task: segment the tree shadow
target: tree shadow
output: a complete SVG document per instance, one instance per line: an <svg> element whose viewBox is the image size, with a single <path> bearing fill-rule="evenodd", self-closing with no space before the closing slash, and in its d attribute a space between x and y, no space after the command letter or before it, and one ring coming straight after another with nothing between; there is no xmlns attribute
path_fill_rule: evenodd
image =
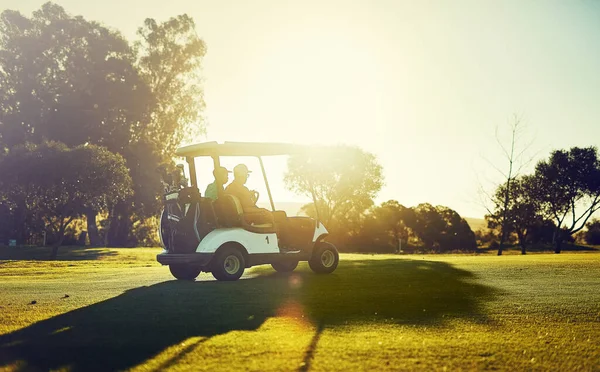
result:
<svg viewBox="0 0 600 372"><path fill-rule="evenodd" d="M386 259L387 260L353 261L344 263L349 275L338 275L331 277L310 275L310 273L302 273L305 283L301 293L302 303L307 313L314 321L328 325L336 325L360 321L384 321L402 324L418 324L429 325L442 324L446 318L457 317L466 317L479 322L488 322L487 316L480 306L499 291L477 283L474 274L443 262L420 260L408 260Z"/></svg>
<svg viewBox="0 0 600 372"><path fill-rule="evenodd" d="M257 330L268 317L282 316L281 308L292 302L298 304L300 311L320 329L362 322L442 325L449 316L485 322L486 318L482 305L496 293L493 288L476 283L472 273L458 269L446 263L420 260L386 260L342 261L335 274L320 276L304 270L287 275L275 274L268 270L261 270L256 277L236 282L186 282L170 281L133 289L113 298L63 314L0 337L0 366L25 361L27 369L49 370L68 366L73 370L122 370L138 365L171 346L196 336L210 337L235 330Z"/></svg>
<svg viewBox="0 0 600 372"><path fill-rule="evenodd" d="M57 257L54 261L69 261L96 260L105 257L117 255L117 252L104 248L92 248L81 246L64 246L59 248ZM52 247L16 247L0 246L0 261L8 261L15 260L19 261L26 260L49 260Z"/></svg>

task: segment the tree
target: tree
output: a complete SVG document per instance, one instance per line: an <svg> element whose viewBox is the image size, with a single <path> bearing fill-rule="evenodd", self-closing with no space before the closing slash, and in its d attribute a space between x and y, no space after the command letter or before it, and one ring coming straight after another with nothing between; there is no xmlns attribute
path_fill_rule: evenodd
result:
<svg viewBox="0 0 600 372"><path fill-rule="evenodd" d="M396 253L401 251L401 240L408 241L409 235L409 231L405 223L410 217L410 210L394 200L392 200L382 203L380 207L375 209L373 213L376 219L380 220L386 226Z"/></svg>
<svg viewBox="0 0 600 372"><path fill-rule="evenodd" d="M288 162L288 170L285 176L286 186L297 193L315 197L318 202L317 206L306 206L306 210L312 210L318 213L319 217L332 232L348 231L348 225L356 222L365 211L373 205L373 199L382 187L383 183L382 168L373 154L364 151L358 147L346 146L335 147L326 147L314 148L307 152L291 156Z"/></svg>
<svg viewBox="0 0 600 372"><path fill-rule="evenodd" d="M33 205L33 201L26 196L34 194L32 185L25 183L8 187L9 179L8 174L0 178L0 203L3 219L1 222L5 239L15 239L18 244L23 244L32 231L42 228L33 214L26 208ZM5 153L0 159L0 170L3 172L11 172L13 168L19 168L8 164L10 157Z"/></svg>
<svg viewBox="0 0 600 372"><path fill-rule="evenodd" d="M541 244L548 245L552 244L554 234L556 227L555 223L549 219L540 218L532 225L528 228L528 232L527 236L528 240L531 244Z"/></svg>
<svg viewBox="0 0 600 372"><path fill-rule="evenodd" d="M459 250L474 251L477 249L476 236L465 219L460 216L457 212L450 208L442 206L438 206L436 209L446 224L439 244L442 250Z"/></svg>
<svg viewBox="0 0 600 372"><path fill-rule="evenodd" d="M543 212L547 218L553 219L556 225L554 236L555 252L560 254L562 241L583 229L588 220L600 207L600 162L596 147L579 148L574 146L569 150L557 150L552 152L550 158L539 162L535 169L536 197L540 203Z"/></svg>
<svg viewBox="0 0 600 372"><path fill-rule="evenodd" d="M466 250L473 251L477 249L477 244L475 235L466 221L455 211L447 207L442 206L434 207L428 203L423 203L413 208L414 216L405 221L406 226L418 237L426 248L441 252L453 250Z"/></svg>
<svg viewBox="0 0 600 372"><path fill-rule="evenodd" d="M587 244L592 245L600 245L600 219L595 219L591 221L586 224L586 230L584 234L584 239Z"/></svg>
<svg viewBox="0 0 600 372"><path fill-rule="evenodd" d="M409 237L410 231L407 227L405 221L409 220L413 211L394 200L391 200L383 203L379 206L372 207L366 215L363 221L359 235L359 244L364 245L392 247L387 251L397 253L401 250L401 240L407 242Z"/></svg>
<svg viewBox="0 0 600 372"><path fill-rule="evenodd" d="M120 203L114 208L109 219L108 246L130 246L138 243L132 233L136 219L143 220L158 214L159 200L158 196L162 191L159 174L155 169L165 166L173 166L172 159L176 148L184 138L193 138L205 132L205 125L201 115L204 108L203 91L200 79L200 65L207 48L196 33L193 19L185 14L160 23L152 19L146 19L143 26L137 32L141 39L135 45L138 55L137 65L141 76L152 93L154 101L149 123L142 128L137 128L129 147L124 153L134 184L134 193L131 198Z"/></svg>
<svg viewBox="0 0 600 372"><path fill-rule="evenodd" d="M481 229L474 231L476 239L477 245L480 246L486 246L486 245L490 247L493 245L491 244L497 244L498 237L495 231L489 228L485 229Z"/></svg>
<svg viewBox="0 0 600 372"><path fill-rule="evenodd" d="M3 135L2 146L10 148L28 142L39 144L45 141L59 141L71 147L88 143L106 146L110 151L127 155L137 134L147 129L154 104L152 93L135 66L136 58L134 51L121 35L94 22L87 21L81 17L72 17L56 4L46 3L29 19L14 11L4 11L0 20L0 114ZM99 211L91 208L86 212L91 243L98 246L96 216Z"/></svg>
<svg viewBox="0 0 600 372"><path fill-rule="evenodd" d="M56 4L46 3L28 19L19 13L8 10L3 12L0 19L0 116L3 145L8 148L28 142L39 144L44 141L58 141L70 146L90 143L107 147L110 151L121 153L127 148L136 132L147 129L153 104L153 99L150 90L135 67L136 57L128 43L121 35L94 22L87 21L81 17L72 17Z"/></svg>
<svg viewBox="0 0 600 372"><path fill-rule="evenodd" d="M435 207L428 203L421 203L416 207L412 208L415 216L413 222L408 224L411 229L427 249L438 249L440 237L445 228L445 222L440 215Z"/></svg>
<svg viewBox="0 0 600 372"><path fill-rule="evenodd" d="M104 148L92 145L84 145L71 149L60 143L44 143L40 145L19 146L12 149L0 162L0 174L4 175L0 181L0 192L5 200L14 205L21 204L28 213L43 221L55 233L56 241L53 247L51 258L55 258L64 238L65 231L74 218L81 216L89 209L100 210L108 208L130 194L131 182L124 160L121 156L110 152Z"/></svg>
<svg viewBox="0 0 600 372"><path fill-rule="evenodd" d="M186 15L180 15L161 23L149 18L144 21L144 26L138 29L138 34L142 39L135 44L138 54L138 64L140 72L153 92L157 104L152 114L150 124L142 134L148 139L157 143L161 153L171 157L184 137L193 137L205 133L205 128L201 115L205 106L201 81L200 70L202 59L206 52L206 46L203 40L198 37L195 30L195 24L192 18Z"/></svg>
<svg viewBox="0 0 600 372"><path fill-rule="evenodd" d="M148 18L139 32L141 40L133 47L117 32L78 16L73 17L57 4L46 3L29 18L15 11L5 10L0 17L0 149L14 147L28 142L39 144L45 141L58 141L72 147L88 143L107 147L109 151L120 154L126 159L134 185L134 194L114 207L110 212L110 228L109 237L112 245L123 245L131 233L132 219L156 215L159 206L160 178L155 170L164 163L171 163L174 149L185 135L196 135L203 132L205 127L200 115L204 105L201 86L199 82L200 62L205 53L205 45L195 32L193 19L184 15L160 23ZM90 232L98 229L95 225L97 210L89 210L87 214Z"/></svg>
<svg viewBox="0 0 600 372"><path fill-rule="evenodd" d="M488 223L488 228L493 229L499 229L505 232L505 241L510 234L516 234L520 245L522 254L526 254L527 241L533 227L540 223L542 219L540 212L540 206L534 192L535 183L532 176L522 176L512 180L508 200L506 197L507 193L508 183L499 186L495 192L493 200L495 207L491 214L486 215L486 219ZM507 205L506 200L509 201Z"/></svg>
<svg viewBox="0 0 600 372"><path fill-rule="evenodd" d="M520 117L515 114L510 125L508 146L500 138L499 131L496 127L496 140L501 150L506 162L506 168L496 166L492 162L488 162L503 178L503 195L501 196L500 213L496 218L500 231L500 241L497 254L502 255L505 242L509 235L510 223L510 219L508 215L512 195L511 190L513 180L517 178L522 170L531 160L524 160L525 152L530 148L531 143L523 145L520 140L523 134L525 128ZM498 195L494 194L490 195L486 194L488 200L492 202L494 208L498 209ZM488 215L494 215L494 212L488 208Z"/></svg>

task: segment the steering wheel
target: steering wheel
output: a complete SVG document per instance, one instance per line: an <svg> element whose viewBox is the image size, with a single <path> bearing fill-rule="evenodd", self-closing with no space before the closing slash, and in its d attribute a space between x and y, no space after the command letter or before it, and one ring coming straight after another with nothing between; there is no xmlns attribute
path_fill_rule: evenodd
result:
<svg viewBox="0 0 600 372"><path fill-rule="evenodd" d="M252 199L255 204L258 200L260 195L258 191L252 190L251 189Z"/></svg>

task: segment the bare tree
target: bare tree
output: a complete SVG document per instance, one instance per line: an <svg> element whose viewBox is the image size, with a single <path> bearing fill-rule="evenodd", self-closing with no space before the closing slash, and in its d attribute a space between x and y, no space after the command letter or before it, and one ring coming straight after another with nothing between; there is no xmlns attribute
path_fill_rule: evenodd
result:
<svg viewBox="0 0 600 372"><path fill-rule="evenodd" d="M507 142L501 138L499 126L495 129L495 138L498 145L501 150L505 162L503 166L499 166L487 159L485 159L487 163L503 177L502 182L494 184L494 189L498 189L499 185L503 185L504 195L499 199L492 193L487 192L480 185L480 191L484 196L487 201L493 203L493 208L489 208L489 203L485 203L489 215L493 215L495 210L501 210L500 227L500 239L498 251L497 255L502 255L505 244L509 236L510 225L511 217L509 207L511 200L511 189L513 181L519 176L522 170L532 162L533 156L529 157L525 155L533 143L533 140L523 143L522 139L526 131L526 127L520 115L514 114L509 123L509 138Z"/></svg>

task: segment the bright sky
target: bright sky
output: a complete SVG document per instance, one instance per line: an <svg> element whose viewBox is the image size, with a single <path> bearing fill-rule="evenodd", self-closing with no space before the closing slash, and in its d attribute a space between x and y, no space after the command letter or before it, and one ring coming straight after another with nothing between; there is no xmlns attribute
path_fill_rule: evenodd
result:
<svg viewBox="0 0 600 372"><path fill-rule="evenodd" d="M424 202L449 206L464 216L482 217L485 212L476 194L481 182L485 187L500 177L483 158L503 166L501 154L493 136L497 125L504 129L513 114L520 114L529 128L524 141L534 139L530 154L545 158L552 149L600 144L600 2L593 0L440 1L262 0L245 1L209 0L106 0L102 1L58 0L68 11L119 29L131 40L146 17L162 20L184 12L195 18L198 33L209 46L204 65L206 113L209 124L207 140L268 141L357 145L377 155L384 168L387 183L376 201L395 199L408 207ZM0 0L0 9L17 9L28 15L45 1L37 0ZM277 174L270 179L276 199L294 201L294 196L285 192Z"/></svg>

